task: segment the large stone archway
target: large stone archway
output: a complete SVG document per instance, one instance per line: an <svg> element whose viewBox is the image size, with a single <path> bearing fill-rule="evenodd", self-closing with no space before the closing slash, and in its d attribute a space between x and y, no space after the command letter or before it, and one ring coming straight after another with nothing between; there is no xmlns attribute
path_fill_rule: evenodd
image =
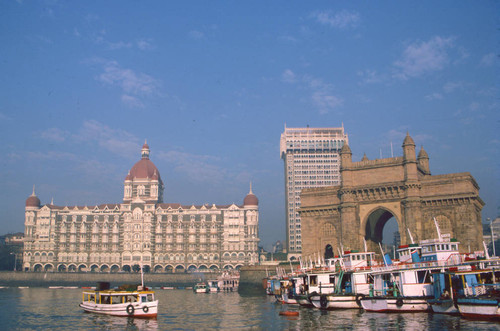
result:
<svg viewBox="0 0 500 331"><path fill-rule="evenodd" d="M409 229L415 241L436 238L436 231L432 218L436 218L443 233L449 233L461 243L461 251L482 250L481 208L485 205L479 196L479 187L469 172L440 175L431 175L429 167L429 158L423 147L417 157L413 140L408 134L403 143L403 156L383 159L369 160L365 157L359 162L352 162L352 152L346 143L341 152L341 185L321 188L308 189L302 190L300 214L302 225L301 231L304 257L313 256L319 252L324 252L326 246L331 245L335 253L341 246L347 249L364 249L363 239L368 239L370 251L374 249L372 245L382 238L380 232L389 218L393 216L396 220L399 228L401 243L410 243Z"/></svg>
<svg viewBox="0 0 500 331"><path fill-rule="evenodd" d="M394 217L397 221L398 219L394 213L394 212L389 209L382 207L377 207L364 217L360 214L361 224L361 234L365 239L370 250L378 249L375 244L381 243L383 239L383 231L385 226L390 219ZM398 230L400 229L399 222L398 223Z"/></svg>

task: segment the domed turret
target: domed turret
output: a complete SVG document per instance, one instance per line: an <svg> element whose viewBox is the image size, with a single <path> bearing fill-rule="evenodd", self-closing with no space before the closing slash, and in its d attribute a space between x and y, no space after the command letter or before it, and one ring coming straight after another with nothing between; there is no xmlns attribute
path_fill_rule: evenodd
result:
<svg viewBox="0 0 500 331"><path fill-rule="evenodd" d="M35 188L33 185L33 192L31 196L27 198L26 203L26 207L34 207L39 208L41 203L39 199L36 195L35 192Z"/></svg>
<svg viewBox="0 0 500 331"><path fill-rule="evenodd" d="M417 158L420 159L429 159L429 157L427 153L424 149L423 146L422 146Z"/></svg>
<svg viewBox="0 0 500 331"><path fill-rule="evenodd" d="M146 141L141 150L141 158L130 170L125 178L124 187L124 202L138 201L155 202L162 202L164 186L159 172L157 168L149 158L150 150Z"/></svg>
<svg viewBox="0 0 500 331"><path fill-rule="evenodd" d="M146 142L145 142L142 148L141 153L141 158L131 169L126 177L126 180L143 179L155 179L160 180L160 175L158 170L154 164L149 158L150 152L149 147Z"/></svg>
<svg viewBox="0 0 500 331"><path fill-rule="evenodd" d="M344 154L351 154L352 156L352 152L348 144L346 143L345 142L341 149L340 153L341 155Z"/></svg>
<svg viewBox="0 0 500 331"><path fill-rule="evenodd" d="M251 182L250 185L250 189L249 193L245 197L243 202L244 206L258 206L258 198L253 194L252 189Z"/></svg>
<svg viewBox="0 0 500 331"><path fill-rule="evenodd" d="M403 147L407 146L405 145L410 145L415 146L415 144L413 140L409 134L409 132L407 132L407 134L403 142Z"/></svg>
<svg viewBox="0 0 500 331"><path fill-rule="evenodd" d="M419 168L424 174L429 175L431 174L430 170L429 161L429 157L427 153L422 146L420 151L419 152L417 159L418 164Z"/></svg>

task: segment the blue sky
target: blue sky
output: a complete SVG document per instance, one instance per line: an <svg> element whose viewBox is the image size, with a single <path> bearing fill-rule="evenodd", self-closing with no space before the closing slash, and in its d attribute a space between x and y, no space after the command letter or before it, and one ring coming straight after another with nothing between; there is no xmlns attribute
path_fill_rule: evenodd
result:
<svg viewBox="0 0 500 331"><path fill-rule="evenodd" d="M396 155L402 155L401 144L407 131L429 154L432 174L471 172L481 188L480 194L485 203L483 219L499 214L499 145L499 1L261 1L7 1L0 2L0 138L0 219L1 233L24 231L24 204L34 185L43 205L54 199L55 205L90 205L122 202L123 180L140 155L140 149L146 138L154 161L165 183L165 202L194 203L241 204L251 182L260 202L260 237L265 247L285 238L283 162L279 154L279 139L284 127L346 127L354 160L360 160L365 152L370 159L391 156L391 141Z"/></svg>

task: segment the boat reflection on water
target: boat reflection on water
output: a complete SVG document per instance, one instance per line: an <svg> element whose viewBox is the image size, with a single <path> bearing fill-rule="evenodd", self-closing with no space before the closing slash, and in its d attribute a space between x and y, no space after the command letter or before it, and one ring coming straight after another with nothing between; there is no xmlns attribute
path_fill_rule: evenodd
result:
<svg viewBox="0 0 500 331"><path fill-rule="evenodd" d="M117 316L104 315L92 314L94 315L87 315L91 317L92 324L97 328L113 330L159 330L157 319L142 319L127 317L126 318Z"/></svg>

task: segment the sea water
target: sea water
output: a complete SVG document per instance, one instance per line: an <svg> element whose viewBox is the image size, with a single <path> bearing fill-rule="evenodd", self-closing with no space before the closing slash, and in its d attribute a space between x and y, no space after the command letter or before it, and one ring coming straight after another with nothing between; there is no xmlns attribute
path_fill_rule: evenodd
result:
<svg viewBox="0 0 500 331"><path fill-rule="evenodd" d="M82 289L25 288L9 287L0 289L0 330L210 330L214 329L231 330L420 330L500 330L500 323L467 320L458 316L452 316L423 313L388 314L363 312L362 310L347 310L327 311L277 303L274 298L261 293L245 295L236 292L196 294L191 290L155 290L159 303L157 319L140 319L92 314L83 312L78 305L82 299ZM289 317L278 314L284 310L300 312L298 316Z"/></svg>

